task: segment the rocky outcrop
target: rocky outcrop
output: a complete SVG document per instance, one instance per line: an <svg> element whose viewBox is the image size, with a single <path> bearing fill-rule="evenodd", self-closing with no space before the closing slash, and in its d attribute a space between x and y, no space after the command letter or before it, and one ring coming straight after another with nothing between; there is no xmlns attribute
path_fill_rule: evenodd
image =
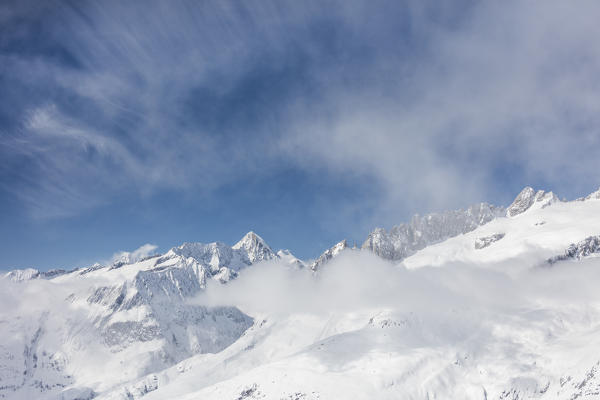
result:
<svg viewBox="0 0 600 400"><path fill-rule="evenodd" d="M349 248L348 244L346 240L342 240L342 241L338 243L329 249L324 252L321 256L310 265L310 269L313 271L319 270L322 266L330 261L337 256L343 251Z"/></svg>
<svg viewBox="0 0 600 400"><path fill-rule="evenodd" d="M505 234L503 233L498 233L489 236L478 238L476 240L474 245L475 249L481 249L485 248L498 241L504 238Z"/></svg>
<svg viewBox="0 0 600 400"><path fill-rule="evenodd" d="M491 205L484 202L464 210L449 211L441 213L434 213L423 216L414 216L410 222L395 226L389 232L382 228L377 228L371 233L363 244L361 248L369 250L385 259L399 261L430 245L464 233L470 232L496 218L505 214L504 208Z"/></svg>
<svg viewBox="0 0 600 400"><path fill-rule="evenodd" d="M506 216L509 217L514 217L523 213L531 208L536 204L539 208L543 208L561 200L551 192L546 192L542 190L535 192L533 188L529 187L525 187L519 194L507 209Z"/></svg>
<svg viewBox="0 0 600 400"><path fill-rule="evenodd" d="M547 260L548 264L553 264L560 261L571 260L580 260L583 258L596 254L600 255L600 236L591 236L577 243L572 244L565 250L564 254L553 257Z"/></svg>

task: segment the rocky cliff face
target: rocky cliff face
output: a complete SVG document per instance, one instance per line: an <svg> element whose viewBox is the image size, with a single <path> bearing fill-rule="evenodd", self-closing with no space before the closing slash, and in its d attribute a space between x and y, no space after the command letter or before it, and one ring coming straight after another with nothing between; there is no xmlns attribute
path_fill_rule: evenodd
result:
<svg viewBox="0 0 600 400"><path fill-rule="evenodd" d="M542 190L535 192L533 188L529 187L525 187L519 194L508 208L506 213L507 217L513 217L523 213L534 206L541 208L548 206L561 200L551 192L546 192Z"/></svg>
<svg viewBox="0 0 600 400"><path fill-rule="evenodd" d="M314 272L318 271L322 266L337 256L343 251L349 248L347 241L343 240L324 252L321 256L310 265L310 269Z"/></svg>
<svg viewBox="0 0 600 400"><path fill-rule="evenodd" d="M383 258L390 260L399 261L430 245L460 234L467 233L497 217L502 216L505 212L503 208L490 205L486 203L481 203L462 210L451 211L440 213L434 213L423 216L414 216L410 222L398 225L387 231L382 228L375 229L367 238L361 247L371 251Z"/></svg>
<svg viewBox="0 0 600 400"><path fill-rule="evenodd" d="M553 264L560 261L571 260L580 260L583 258L595 255L600 255L600 236L591 236L579 242L571 244L565 251L564 254L553 257L547 260L549 264Z"/></svg>

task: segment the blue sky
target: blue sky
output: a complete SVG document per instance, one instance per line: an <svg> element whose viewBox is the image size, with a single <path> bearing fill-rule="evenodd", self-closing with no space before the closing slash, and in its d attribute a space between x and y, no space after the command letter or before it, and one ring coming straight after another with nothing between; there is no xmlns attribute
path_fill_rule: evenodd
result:
<svg viewBox="0 0 600 400"><path fill-rule="evenodd" d="M290 2L104 1L51 1L3 1L0 10L0 269L74 267L109 259L116 252L151 243L163 251L184 241L222 241L232 244L246 232L253 229L275 248L288 248L300 257L311 258L344 237L359 242L376 226L390 227L418 213L465 207L481 200L505 206L525 184L553 191L562 197L576 198L600 187L598 156L600 152L600 52L597 1L563 2L392 1Z"/></svg>

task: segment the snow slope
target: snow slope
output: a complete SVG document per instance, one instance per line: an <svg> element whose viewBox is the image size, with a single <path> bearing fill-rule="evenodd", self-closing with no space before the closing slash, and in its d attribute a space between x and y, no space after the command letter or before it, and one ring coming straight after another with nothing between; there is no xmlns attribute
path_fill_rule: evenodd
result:
<svg viewBox="0 0 600 400"><path fill-rule="evenodd" d="M543 265L547 259L563 253L570 244L579 242L587 237L600 234L600 199L591 198L583 201L559 202L552 195L546 197L544 201L530 203L526 209L522 209L511 216L496 219L474 230L430 246L405 259L402 264L408 268L415 268L427 266L442 266L455 263L460 263L489 268L515 269ZM483 248L477 248L477 242L495 235L504 235L496 241ZM513 204L520 202L522 191ZM513 262L514 260L523 260L527 262ZM516 207L510 206L509 213Z"/></svg>

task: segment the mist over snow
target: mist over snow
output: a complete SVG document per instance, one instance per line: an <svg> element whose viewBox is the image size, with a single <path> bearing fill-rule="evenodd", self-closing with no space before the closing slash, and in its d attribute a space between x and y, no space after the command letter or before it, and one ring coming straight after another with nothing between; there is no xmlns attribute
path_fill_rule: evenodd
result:
<svg viewBox="0 0 600 400"><path fill-rule="evenodd" d="M121 262L131 263L139 261L148 256L156 254L156 250L159 249L157 245L147 243L134 250L130 252L126 251L121 251L114 254L111 260L112 263L123 261Z"/></svg>
<svg viewBox="0 0 600 400"><path fill-rule="evenodd" d="M377 309L393 309L399 312L425 314L434 319L455 312L473 313L482 325L487 318L496 318L500 315L514 313L524 309L548 306L584 309L588 306L597 306L600 299L596 286L600 275L596 262L587 262L575 267L567 264L552 268L541 265L535 268L530 268L526 259L517 259L484 268L476 265L454 264L443 268L427 267L412 269L386 261L368 252L348 251L335 258L314 276L305 270L292 269L286 264L276 261L265 262L257 265L241 274L239 278L224 285L213 282L191 302L208 306L225 305L237 307L250 315L302 313L317 314L344 313Z"/></svg>

